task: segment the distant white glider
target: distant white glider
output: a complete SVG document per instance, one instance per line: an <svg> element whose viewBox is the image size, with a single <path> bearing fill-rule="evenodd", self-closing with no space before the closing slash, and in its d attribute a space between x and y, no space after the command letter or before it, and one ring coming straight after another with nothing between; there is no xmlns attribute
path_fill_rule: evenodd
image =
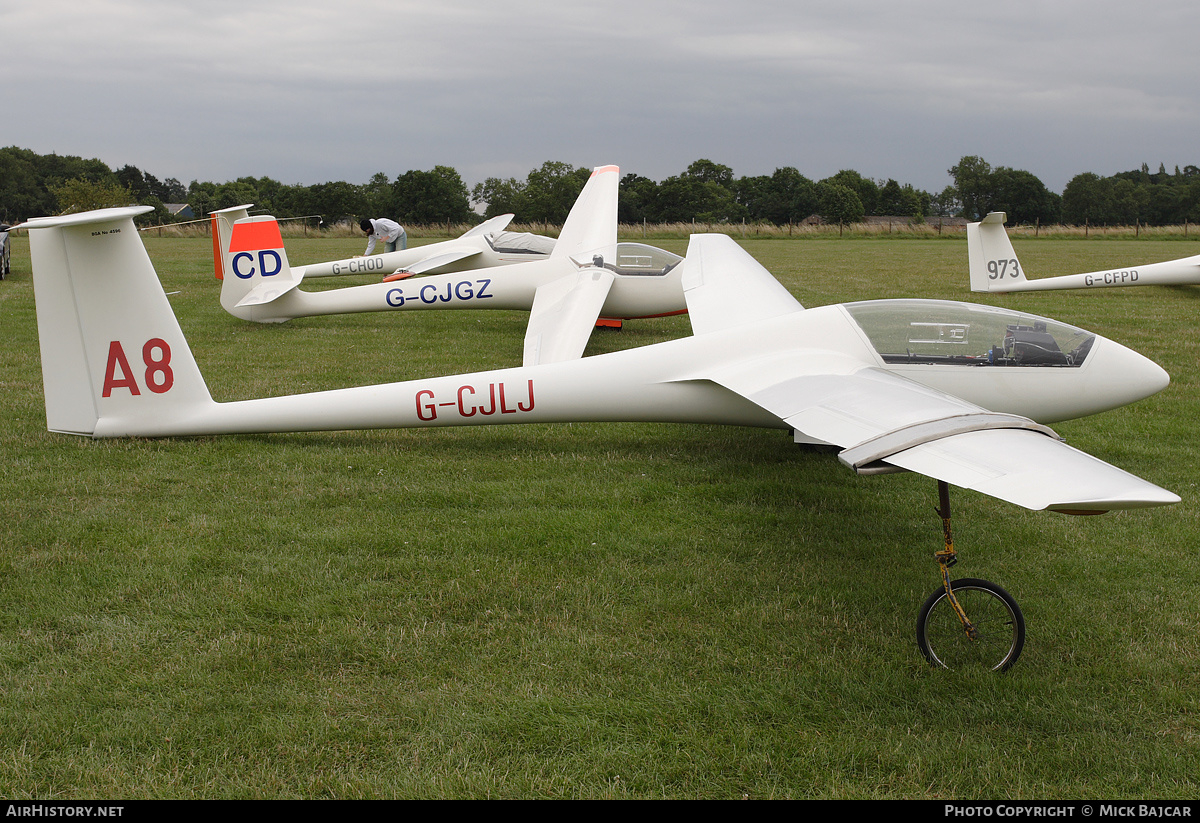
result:
<svg viewBox="0 0 1200 823"><path fill-rule="evenodd" d="M617 242L617 200L619 173L617 166L596 168L573 207L552 252L546 257L503 267L465 271L320 291L302 291L302 269L290 267L276 220L267 216L242 218L232 224L225 256L227 263L221 291L221 305L234 316L257 322L280 322L299 317L364 312L452 309L514 309L531 311L524 344L523 364L532 365L580 358L599 318L630 319L686 312L678 255L644 244Z"/></svg>
<svg viewBox="0 0 1200 823"><path fill-rule="evenodd" d="M292 267L297 276L310 278L366 274L413 276L497 267L546 258L554 248L555 239L529 233L505 231L514 214L505 214L487 220L454 239L417 246L408 249ZM214 242L214 260L217 279L222 279L230 273L229 247L233 226L239 220L249 217L250 204L211 211Z"/></svg>
<svg viewBox="0 0 1200 823"><path fill-rule="evenodd" d="M1116 269L1028 280L1005 229L1006 213L992 211L981 221L967 226L970 281L972 291L1000 293L1024 291L1096 288L1143 285L1177 285L1200 284L1200 254L1175 260Z"/></svg>

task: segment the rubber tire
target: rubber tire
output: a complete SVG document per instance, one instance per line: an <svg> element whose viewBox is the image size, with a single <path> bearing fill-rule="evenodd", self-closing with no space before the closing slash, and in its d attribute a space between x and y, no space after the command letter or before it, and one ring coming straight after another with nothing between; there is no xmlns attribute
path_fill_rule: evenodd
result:
<svg viewBox="0 0 1200 823"><path fill-rule="evenodd" d="M944 588L939 588L927 599L919 612L916 631L918 647L930 664L937 667L963 669L974 667L985 667L995 671L1006 671L1017 661L1023 648L1026 633L1024 617L1014 598L1001 587L987 580L964 578L950 583L956 598L978 631L976 641L968 640L957 616L947 600Z"/></svg>

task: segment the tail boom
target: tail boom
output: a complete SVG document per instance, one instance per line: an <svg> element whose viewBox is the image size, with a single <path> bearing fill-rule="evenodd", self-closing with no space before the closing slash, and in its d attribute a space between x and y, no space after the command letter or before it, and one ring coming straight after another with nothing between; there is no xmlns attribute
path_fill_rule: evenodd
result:
<svg viewBox="0 0 1200 823"><path fill-rule="evenodd" d="M647 358L633 350L621 356L497 370L269 398L195 405L170 418L133 412L102 417L90 435L95 438L197 436L232 434L442 427L530 423L593 422L658 422L705 423L784 428L779 419L739 396L708 381L674 380L668 368L632 379L629 373L641 371Z"/></svg>

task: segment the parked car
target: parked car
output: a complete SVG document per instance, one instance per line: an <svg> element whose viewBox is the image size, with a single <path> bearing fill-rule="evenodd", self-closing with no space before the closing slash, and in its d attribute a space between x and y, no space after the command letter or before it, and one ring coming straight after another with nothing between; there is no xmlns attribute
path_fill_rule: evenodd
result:
<svg viewBox="0 0 1200 823"><path fill-rule="evenodd" d="M10 273L10 249L9 232L10 226L7 224L0 224L0 281Z"/></svg>

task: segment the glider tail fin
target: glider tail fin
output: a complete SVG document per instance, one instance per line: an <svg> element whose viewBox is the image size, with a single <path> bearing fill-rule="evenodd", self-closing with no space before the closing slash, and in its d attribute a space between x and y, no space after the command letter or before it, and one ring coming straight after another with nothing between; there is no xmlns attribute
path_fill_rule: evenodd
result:
<svg viewBox="0 0 1200 823"><path fill-rule="evenodd" d="M29 232L48 428L52 431L96 436L99 422L119 432L143 420L188 414L213 402L132 220L149 208L128 207L37 219L22 224Z"/></svg>
<svg viewBox="0 0 1200 823"><path fill-rule="evenodd" d="M973 292L1005 292L1010 287L1026 283L1025 276L1004 226L1006 216L1005 212L991 212L980 222L968 224L967 231L970 283Z"/></svg>
<svg viewBox="0 0 1200 823"><path fill-rule="evenodd" d="M227 312L243 319L261 322L283 322L288 316L279 317L264 307L296 288L302 280L302 274L293 271L288 261L277 220L272 216L245 217L232 225L226 256L227 266L221 289L221 305Z"/></svg>
<svg viewBox="0 0 1200 823"><path fill-rule="evenodd" d="M617 243L617 219L620 173L618 166L612 165L595 168L570 211L552 251L551 257L563 257L613 246Z"/></svg>
<svg viewBox="0 0 1200 823"><path fill-rule="evenodd" d="M246 204L218 210L210 212L211 231L213 243L214 269L216 279L223 280L228 269L228 253L233 224L241 219L249 217L249 209L252 204Z"/></svg>

